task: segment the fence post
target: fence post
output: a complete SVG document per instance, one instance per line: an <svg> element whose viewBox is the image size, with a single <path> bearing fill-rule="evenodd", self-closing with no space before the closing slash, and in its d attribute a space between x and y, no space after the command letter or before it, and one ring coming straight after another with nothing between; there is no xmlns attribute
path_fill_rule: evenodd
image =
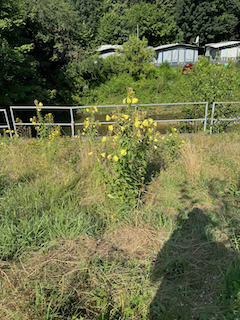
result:
<svg viewBox="0 0 240 320"><path fill-rule="evenodd" d="M208 102L206 102L205 113L204 127L204 131L206 131L207 120L208 112Z"/></svg>
<svg viewBox="0 0 240 320"><path fill-rule="evenodd" d="M212 132L213 119L214 115L215 107L215 102L213 102L212 109L211 119L210 128L210 135Z"/></svg>
<svg viewBox="0 0 240 320"><path fill-rule="evenodd" d="M70 106L70 110L71 122L71 127L72 137L73 139L75 135L74 132L74 123L75 125L73 114L73 110Z"/></svg>

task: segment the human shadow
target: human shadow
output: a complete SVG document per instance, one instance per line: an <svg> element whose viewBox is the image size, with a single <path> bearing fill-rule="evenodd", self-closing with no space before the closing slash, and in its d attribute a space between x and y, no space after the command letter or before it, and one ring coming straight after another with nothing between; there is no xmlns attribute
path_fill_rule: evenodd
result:
<svg viewBox="0 0 240 320"><path fill-rule="evenodd" d="M217 223L201 210L195 207L188 215L185 219L179 215L177 219L178 227L173 233L162 249L158 254L151 271L150 279L158 288L154 298L151 303L149 313L149 319L154 320L183 320L196 319L200 320L217 319L236 319L240 314L240 304L238 296L240 300L240 268L239 257L227 235L220 232Z"/></svg>

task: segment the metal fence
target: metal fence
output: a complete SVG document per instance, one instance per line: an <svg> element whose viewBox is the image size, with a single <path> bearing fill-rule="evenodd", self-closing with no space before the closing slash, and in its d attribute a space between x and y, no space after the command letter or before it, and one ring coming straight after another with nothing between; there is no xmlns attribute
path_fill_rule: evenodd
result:
<svg viewBox="0 0 240 320"><path fill-rule="evenodd" d="M233 118L214 118L215 114L215 106L218 104L240 104L240 102L238 101L232 101L228 102L213 102L212 109L211 117L210 128L210 134L212 133L213 129L213 122L218 120L219 121L236 121L238 118L237 117Z"/></svg>
<svg viewBox="0 0 240 320"><path fill-rule="evenodd" d="M136 112L139 107L146 107L171 106L194 105L205 105L204 118L186 119L178 119L156 120L153 121L158 123L171 122L204 122L204 131L206 131L207 120L208 112L208 102L188 102L184 103L169 103L147 104L139 104L133 105ZM73 138L75 134L75 126L83 126L85 122L76 122L74 115L74 110L78 110L90 108L94 106L73 106L75 107L67 106L44 106L40 109L47 110L69 110L70 118L70 122L64 122L46 123L46 125L58 125L62 127L67 126L71 126L71 134ZM36 106L31 107L27 106L11 106L10 111L14 129L15 133L17 130L17 126L33 126L32 122L16 122L14 114L14 110L36 110ZM97 108L115 108L119 107L123 108L127 105L96 105ZM101 121L101 124L113 124L116 122L109 122ZM35 123L34 125L39 125L39 123Z"/></svg>
<svg viewBox="0 0 240 320"><path fill-rule="evenodd" d="M3 112L5 119L5 124L0 124L0 128L2 129L7 128L9 132L10 137L12 138L12 135L10 126L6 110L4 109L0 109L0 112Z"/></svg>

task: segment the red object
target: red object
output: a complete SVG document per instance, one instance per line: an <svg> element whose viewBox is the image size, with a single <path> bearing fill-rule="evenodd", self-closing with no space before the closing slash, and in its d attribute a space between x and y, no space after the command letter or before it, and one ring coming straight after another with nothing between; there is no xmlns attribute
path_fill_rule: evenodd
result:
<svg viewBox="0 0 240 320"><path fill-rule="evenodd" d="M193 70L194 68L193 64L191 63L186 64L183 68L182 71L183 74L189 73L188 72Z"/></svg>

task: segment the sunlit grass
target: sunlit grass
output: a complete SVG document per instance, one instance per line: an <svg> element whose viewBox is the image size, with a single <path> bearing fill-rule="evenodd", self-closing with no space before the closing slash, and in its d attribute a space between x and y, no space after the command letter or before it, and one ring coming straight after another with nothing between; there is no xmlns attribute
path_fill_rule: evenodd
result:
<svg viewBox="0 0 240 320"><path fill-rule="evenodd" d="M106 196L104 184L94 158L88 155L94 146L79 139L74 140L58 138L52 154L35 139L12 139L2 138L0 142L0 160L1 164L0 197L0 319L7 319L150 319L236 319L240 315L239 250L240 159L239 134L183 136L185 141L176 158L171 158L171 151L157 157L159 172L152 177L135 207L130 207L128 203Z"/></svg>

